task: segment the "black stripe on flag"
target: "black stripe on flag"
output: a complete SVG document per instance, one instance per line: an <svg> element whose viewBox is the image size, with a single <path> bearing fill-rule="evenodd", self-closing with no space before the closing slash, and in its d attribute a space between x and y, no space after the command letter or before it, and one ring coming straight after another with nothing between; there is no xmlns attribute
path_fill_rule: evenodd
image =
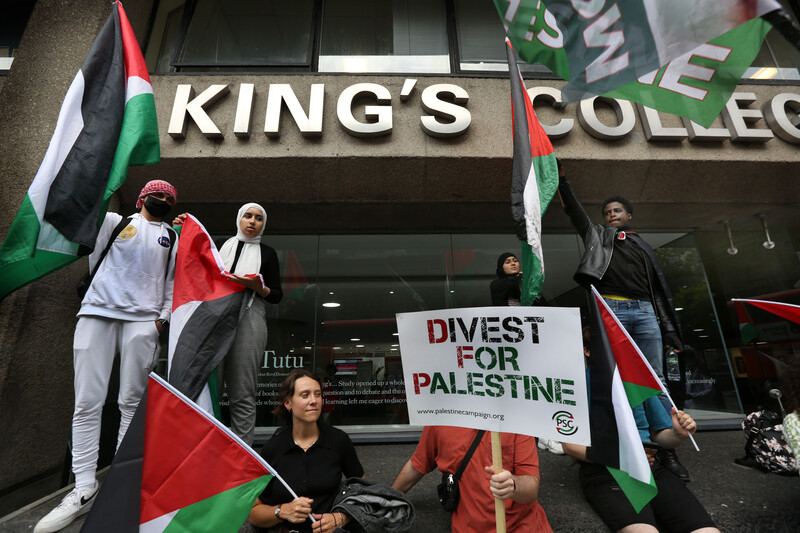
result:
<svg viewBox="0 0 800 533"><path fill-rule="evenodd" d="M81 533L139 533L143 458L146 421L147 389L146 388L126 433L115 455L110 468L93 505L81 529Z"/></svg>
<svg viewBox="0 0 800 533"><path fill-rule="evenodd" d="M587 449L587 459L593 462L616 468L620 467L620 455L619 434L616 417L614 410L612 390L613 378L616 367L616 362L595 296L590 293L591 307L590 329L591 333L589 365L590 373L590 429L592 446Z"/></svg>
<svg viewBox="0 0 800 533"><path fill-rule="evenodd" d="M525 100L528 96L527 92L523 92L524 83L517 65L515 53L508 40L506 46L511 89L514 146L511 187L510 191L512 215L514 219L518 238L523 242L527 242L527 228L525 218L524 193L532 164L531 143L528 124Z"/></svg>
<svg viewBox="0 0 800 533"><path fill-rule="evenodd" d="M195 402L213 370L217 368L233 343L241 315L244 311L245 299L250 293L246 291L239 291L217 299L203 302L194 311L182 328L171 360L168 382Z"/></svg>
<svg viewBox="0 0 800 533"><path fill-rule="evenodd" d="M118 11L115 7L95 40L81 68L85 84L81 110L84 125L54 180L50 189L45 209L44 219L70 241L93 250L98 233L102 201L121 131L125 104L125 73L122 41Z"/></svg>

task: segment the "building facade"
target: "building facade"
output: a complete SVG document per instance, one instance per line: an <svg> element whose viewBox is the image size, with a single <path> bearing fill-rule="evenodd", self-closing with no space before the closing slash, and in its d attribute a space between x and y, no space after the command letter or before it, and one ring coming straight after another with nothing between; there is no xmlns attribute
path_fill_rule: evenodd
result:
<svg viewBox="0 0 800 533"><path fill-rule="evenodd" d="M512 148L509 86L500 20L489 0L294 1L141 0L124 3L151 70L161 137L161 164L134 168L115 199L115 210L132 213L140 186L149 179L165 178L179 189L179 211L194 213L215 236L232 236L238 207L249 200L261 203L269 213L263 240L278 251L285 298L268 312L269 340L259 379L258 435L264 439L279 422L271 413L273 393L288 369L302 367L325 375L328 420L362 439L406 439L416 434L408 422L395 314L419 310L490 305L489 288L499 253L519 250L508 205ZM598 99L562 106L560 81L542 67L530 66L523 73L539 117L587 210L599 221L602 199L620 193L633 201L635 226L655 248L675 297L686 343L692 346L673 373L676 396L706 425L722 424L768 402L786 364L800 353L800 327L749 309L759 337L744 345L731 298L759 297L800 304L800 185L796 177L800 136L800 54L773 31L721 116L710 129L624 101ZM72 335L79 302L73 287L87 266L80 262L22 289L0 302L0 464L3 470L0 497L40 479L56 478L63 468L72 406ZM12 59L0 81L0 179L0 235L4 237L46 150L64 94L109 11L107 1L35 1ZM586 294L572 280L582 247L556 197L544 217L545 298L550 305L588 308Z"/></svg>

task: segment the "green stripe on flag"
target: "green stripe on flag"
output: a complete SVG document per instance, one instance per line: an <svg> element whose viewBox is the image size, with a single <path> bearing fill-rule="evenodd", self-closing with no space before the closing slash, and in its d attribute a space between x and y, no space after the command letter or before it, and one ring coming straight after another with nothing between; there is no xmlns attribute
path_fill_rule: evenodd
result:
<svg viewBox="0 0 800 533"><path fill-rule="evenodd" d="M262 492L273 476L266 475L234 488L180 509L163 531L167 533L234 533L238 532L248 515L256 499Z"/></svg>
<svg viewBox="0 0 800 533"><path fill-rule="evenodd" d="M160 151L156 118L156 112L154 98L152 93L144 93L133 97L126 103L120 136L103 199L107 202L113 194L126 180L129 165L143 165L159 163L160 157Z"/></svg>
<svg viewBox="0 0 800 533"><path fill-rule="evenodd" d="M77 255L36 249L40 228L39 219L27 193L13 222L7 235L0 246L0 301L15 290L37 279L69 264L78 259ZM68 244L72 246L77 252L77 245Z"/></svg>
<svg viewBox="0 0 800 533"><path fill-rule="evenodd" d="M636 384L631 382L622 381L623 386L631 408L635 407L641 404L650 397L656 396L662 392L661 390Z"/></svg>
<svg viewBox="0 0 800 533"><path fill-rule="evenodd" d="M0 283L8 282L6 272L7 265L14 262L28 259L33 256L40 229L40 222L27 192L19 210L10 227L7 235L0 247L0 266L2 274Z"/></svg>
<svg viewBox="0 0 800 533"><path fill-rule="evenodd" d="M707 81L686 74L671 82L666 81L665 74L670 64L661 67L650 85L635 81L616 90L605 93L605 97L626 99L666 113L687 117L704 127L709 127L730 98L745 71L752 63L759 52L764 38L771 28L769 23L760 18L755 18L710 41L690 61L695 76L700 77L708 75Z"/></svg>
<svg viewBox="0 0 800 533"><path fill-rule="evenodd" d="M623 471L612 467L606 467L621 488L637 513L639 513L656 495L658 491L651 470L649 484L638 480L632 477Z"/></svg>
<svg viewBox="0 0 800 533"><path fill-rule="evenodd" d="M757 331L754 324L750 322L745 323L739 323L740 331L741 341L744 346L751 343L757 336Z"/></svg>

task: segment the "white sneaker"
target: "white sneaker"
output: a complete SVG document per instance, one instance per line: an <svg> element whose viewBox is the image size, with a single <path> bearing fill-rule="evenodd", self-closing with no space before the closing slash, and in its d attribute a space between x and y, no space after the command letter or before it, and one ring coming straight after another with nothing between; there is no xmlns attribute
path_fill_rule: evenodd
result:
<svg viewBox="0 0 800 533"><path fill-rule="evenodd" d="M71 523L78 517L88 512L90 509L98 490L99 486L97 482L93 486L83 487L74 489L64 497L57 507L40 520L34 529L34 533L51 533L59 531Z"/></svg>
<svg viewBox="0 0 800 533"><path fill-rule="evenodd" d="M563 448L559 442L554 440L542 439L540 437L538 445L540 449L549 451L551 453L558 455L564 455Z"/></svg>

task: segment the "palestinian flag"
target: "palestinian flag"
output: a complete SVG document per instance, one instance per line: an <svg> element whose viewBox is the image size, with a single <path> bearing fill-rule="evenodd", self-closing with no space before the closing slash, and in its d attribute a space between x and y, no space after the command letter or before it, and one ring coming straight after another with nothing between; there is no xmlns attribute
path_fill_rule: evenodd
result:
<svg viewBox="0 0 800 533"><path fill-rule="evenodd" d="M755 325L752 319L741 301L734 300L735 307L738 321L742 344L746 345L753 341L757 337L757 333Z"/></svg>
<svg viewBox="0 0 800 533"><path fill-rule="evenodd" d="M709 127L728 101L745 71L759 53L763 40L772 25L758 16L769 12L768 17L787 35L796 31L784 11L774 12L780 6L773 0L733 0L726 2L703 0L645 1L574 6L565 0L523 0L516 2L495 0L495 5L509 37L524 61L544 65L570 83L564 89L565 104L594 95L625 99L663 112L687 117L704 127Z"/></svg>
<svg viewBox="0 0 800 533"><path fill-rule="evenodd" d="M592 288L591 342L589 362L590 372L590 429L592 446L587 449L587 459L606 466L634 508L638 513L656 495L657 491L637 427L632 410L647 399L662 392L661 384L625 330L597 292Z"/></svg>
<svg viewBox="0 0 800 533"><path fill-rule="evenodd" d="M207 533L236 533L247 517L253 503L275 474L272 468L254 451L210 415L158 376L151 373L146 393L81 531L88 533L178 532Z"/></svg>
<svg viewBox="0 0 800 533"><path fill-rule="evenodd" d="M558 174L557 163L552 144L539 123L519 69L511 42L505 39L511 86L512 114L514 146L511 187L511 207L518 237L521 241L523 280L521 290L522 305L531 305L540 294L544 280L544 267L541 237L541 218L558 188Z"/></svg>
<svg viewBox="0 0 800 533"><path fill-rule="evenodd" d="M793 323L800 324L800 306L786 303L749 299L734 299L731 301L738 302L747 303L781 317Z"/></svg>
<svg viewBox="0 0 800 533"><path fill-rule="evenodd" d="M0 299L19 288L74 261L93 250L98 231L112 194L125 182L128 166L157 163L160 157L156 115L152 89L146 65L130 24L120 3L114 2L111 14L98 35L65 97L50 144L43 161L0 248Z"/></svg>
<svg viewBox="0 0 800 533"><path fill-rule="evenodd" d="M169 382L184 394L210 412L215 409L216 397L207 388L210 376L220 363L232 345L240 319L247 301L244 287L227 279L223 262L210 236L200 222L193 215L188 215L182 227L177 252L169 342Z"/></svg>
<svg viewBox="0 0 800 533"><path fill-rule="evenodd" d="M716 0L647 0L623 2L573 2L566 0L543 0L549 11L553 13L563 33L564 48L570 65L570 81L563 91L565 102L572 102L611 91L632 82L746 22L782 6L775 0L731 0L723 2Z"/></svg>

